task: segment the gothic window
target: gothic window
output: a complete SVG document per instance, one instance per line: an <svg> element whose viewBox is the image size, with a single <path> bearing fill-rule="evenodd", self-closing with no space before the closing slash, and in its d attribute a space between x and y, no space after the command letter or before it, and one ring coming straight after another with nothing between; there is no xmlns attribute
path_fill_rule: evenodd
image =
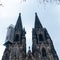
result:
<svg viewBox="0 0 60 60"><path fill-rule="evenodd" d="M42 57L46 57L46 52L45 48L42 48Z"/></svg>
<svg viewBox="0 0 60 60"><path fill-rule="evenodd" d="M15 41L19 41L19 34L16 34L15 39Z"/></svg>
<svg viewBox="0 0 60 60"><path fill-rule="evenodd" d="M36 35L36 39L39 39L37 37L37 33ZM36 40L37 45L38 44L38 40Z"/></svg>
<svg viewBox="0 0 60 60"><path fill-rule="evenodd" d="M20 44L22 44L22 36L21 34L20 40Z"/></svg>
<svg viewBox="0 0 60 60"><path fill-rule="evenodd" d="M14 48L14 55L17 59L19 56L19 52L18 48Z"/></svg>
<svg viewBox="0 0 60 60"><path fill-rule="evenodd" d="M39 41L43 41L43 37L42 34L39 34Z"/></svg>

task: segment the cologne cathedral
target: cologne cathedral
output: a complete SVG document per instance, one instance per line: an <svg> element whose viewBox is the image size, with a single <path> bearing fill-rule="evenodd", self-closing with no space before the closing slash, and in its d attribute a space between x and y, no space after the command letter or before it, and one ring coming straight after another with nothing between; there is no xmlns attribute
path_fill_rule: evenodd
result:
<svg viewBox="0 0 60 60"><path fill-rule="evenodd" d="M8 29L5 44L4 42L4 46L6 46L4 53L2 57L2 60L59 60L59 59L56 52L54 47L53 44L53 43L49 34L46 28L43 27L38 17L37 13L35 13L35 21L34 28L32 30L32 53L29 46L29 49L27 53L26 50L26 35L25 37L26 32L22 25L21 14L20 12L18 19L17 18L17 22L14 28L11 24L8 28Z"/></svg>

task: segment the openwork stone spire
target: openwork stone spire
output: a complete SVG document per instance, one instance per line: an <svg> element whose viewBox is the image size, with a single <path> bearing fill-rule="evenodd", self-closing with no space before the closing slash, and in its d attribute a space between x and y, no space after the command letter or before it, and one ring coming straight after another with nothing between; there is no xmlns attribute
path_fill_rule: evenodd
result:
<svg viewBox="0 0 60 60"><path fill-rule="evenodd" d="M37 15L37 13L35 13L35 28L42 28L42 25Z"/></svg>
<svg viewBox="0 0 60 60"><path fill-rule="evenodd" d="M21 17L21 13L19 13L19 16L15 27L15 31L19 30L20 32L22 29L22 24Z"/></svg>

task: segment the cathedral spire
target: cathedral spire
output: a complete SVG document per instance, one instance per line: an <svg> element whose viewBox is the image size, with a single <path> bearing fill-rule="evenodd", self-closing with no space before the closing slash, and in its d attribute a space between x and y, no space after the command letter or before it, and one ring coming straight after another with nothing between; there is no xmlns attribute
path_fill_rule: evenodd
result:
<svg viewBox="0 0 60 60"><path fill-rule="evenodd" d="M42 24L41 23L39 20L38 15L37 17L37 13L35 13L35 28L42 28Z"/></svg>
<svg viewBox="0 0 60 60"><path fill-rule="evenodd" d="M17 30L21 31L22 29L22 24L21 17L21 13L19 13L19 15L15 28L15 32Z"/></svg>

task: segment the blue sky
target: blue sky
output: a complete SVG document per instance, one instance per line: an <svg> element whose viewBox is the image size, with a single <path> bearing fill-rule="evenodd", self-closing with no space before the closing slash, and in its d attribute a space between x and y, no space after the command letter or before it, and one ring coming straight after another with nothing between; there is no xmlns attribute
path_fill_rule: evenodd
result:
<svg viewBox="0 0 60 60"><path fill-rule="evenodd" d="M24 26L27 32L26 36L27 42L26 41L27 45L27 49L28 51L28 47L32 45L31 41L32 43L32 37L31 37L32 35L31 30L32 32L32 28L34 27L35 16L35 12L37 12L39 18L44 28L45 27L46 27L50 35L54 45L56 51L60 59L60 53L59 55L60 51L60 46L59 48L60 44L60 5L59 5L55 3L48 3L44 4L46 3L41 3L40 5L39 0L32 0L34 1L30 0L25 0L27 1L23 0L3 0L1 1L3 4L3 6L0 6L0 60L1 60L5 47L3 45L5 41L6 34L8 26L11 24L15 25L19 14L21 11L21 15L23 26L23 28Z"/></svg>

